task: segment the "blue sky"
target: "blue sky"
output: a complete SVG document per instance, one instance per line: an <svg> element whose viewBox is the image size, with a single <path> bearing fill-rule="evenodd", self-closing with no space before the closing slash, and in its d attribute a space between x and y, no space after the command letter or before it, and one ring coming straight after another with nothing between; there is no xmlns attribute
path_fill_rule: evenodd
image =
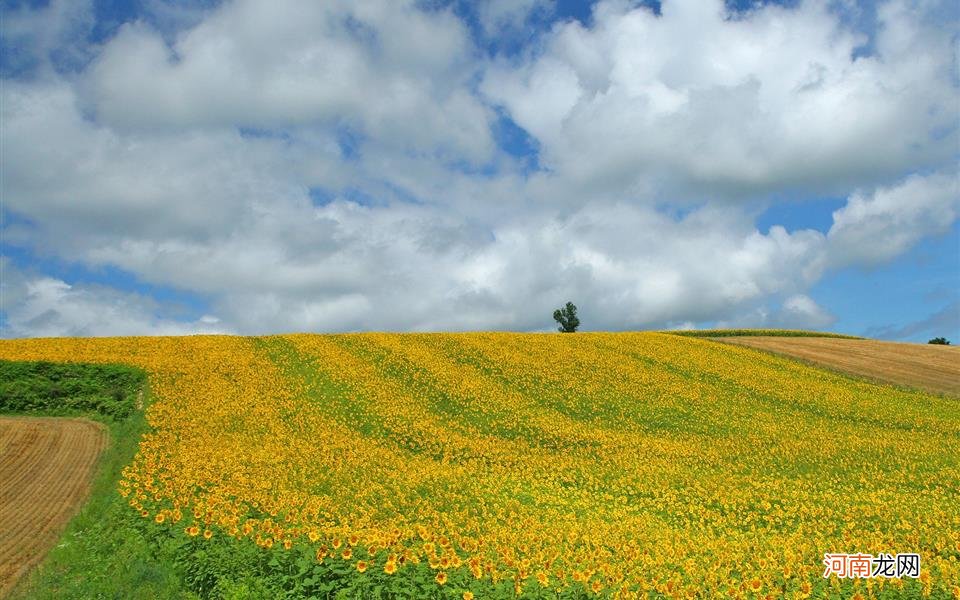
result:
<svg viewBox="0 0 960 600"><path fill-rule="evenodd" d="M2 9L2 297L0 333L6 337L234 332L393 330L550 330L552 308L570 299L580 306L585 330L731 326L808 328L919 342L941 334L960 343L960 239L957 172L958 146L957 6L949 2L732 2L679 0L657 3L547 1L324 3L160 0L5 3Z"/></svg>

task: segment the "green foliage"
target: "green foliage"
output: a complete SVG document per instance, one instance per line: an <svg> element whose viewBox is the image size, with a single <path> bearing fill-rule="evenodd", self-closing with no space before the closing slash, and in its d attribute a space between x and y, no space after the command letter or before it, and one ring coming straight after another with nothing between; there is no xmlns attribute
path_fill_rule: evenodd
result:
<svg viewBox="0 0 960 600"><path fill-rule="evenodd" d="M559 323L558 331L565 333L570 333L575 332L581 322L576 315L577 307L571 302L567 302L564 308L553 311L553 319Z"/></svg>
<svg viewBox="0 0 960 600"><path fill-rule="evenodd" d="M950 341L943 337L937 337L928 341L928 344L941 345L950 345Z"/></svg>
<svg viewBox="0 0 960 600"><path fill-rule="evenodd" d="M117 492L116 485L123 468L135 456L140 436L148 429L143 413L135 408L144 387L145 377L140 370L124 366L0 361L0 410L5 413L81 416L104 423L109 429L111 443L100 459L88 502L68 525L60 540L43 562L13 593L13 598L51 600L64 598L89 599L126 598L141 599L197 597L183 588L174 558L178 551L177 544L155 538L138 516Z"/></svg>
<svg viewBox="0 0 960 600"><path fill-rule="evenodd" d="M693 337L728 337L751 336L796 337L818 337L833 338L856 339L865 339L860 337L834 333L799 330L757 329L716 329L712 330L671 330L661 332L675 335Z"/></svg>
<svg viewBox="0 0 960 600"><path fill-rule="evenodd" d="M24 413L54 416L75 416L100 415L114 421L124 420L134 414L138 394L145 383L145 374L139 369L118 365L65 364L42 362L0 361L0 413Z"/></svg>

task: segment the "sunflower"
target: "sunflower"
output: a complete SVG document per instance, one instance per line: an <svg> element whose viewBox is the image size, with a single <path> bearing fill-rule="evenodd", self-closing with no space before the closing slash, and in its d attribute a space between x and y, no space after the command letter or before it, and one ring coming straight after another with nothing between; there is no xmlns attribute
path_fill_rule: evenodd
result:
<svg viewBox="0 0 960 600"><path fill-rule="evenodd" d="M155 517L154 521L158 524L162 524L163 523L165 519L165 515L162 513L158 513Z"/></svg>
<svg viewBox="0 0 960 600"><path fill-rule="evenodd" d="M448 578L446 573L443 571L439 571L436 576L435 579L438 584L443 585L446 583Z"/></svg>
<svg viewBox="0 0 960 600"><path fill-rule="evenodd" d="M359 562L358 560L356 567L358 572L363 573L367 570L368 566L368 562L361 560Z"/></svg>
<svg viewBox="0 0 960 600"><path fill-rule="evenodd" d="M390 575L396 573L397 569L396 563L392 561L386 561L384 568L384 572Z"/></svg>
<svg viewBox="0 0 960 600"><path fill-rule="evenodd" d="M463 600L473 600L474 598L474 594L470 591L464 591L462 596Z"/></svg>

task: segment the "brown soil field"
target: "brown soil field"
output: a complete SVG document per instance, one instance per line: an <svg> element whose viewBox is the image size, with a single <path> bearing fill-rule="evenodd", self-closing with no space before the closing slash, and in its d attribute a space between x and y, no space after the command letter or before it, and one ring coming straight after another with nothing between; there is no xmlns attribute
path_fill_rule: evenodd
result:
<svg viewBox="0 0 960 600"><path fill-rule="evenodd" d="M77 511L89 493L91 480L98 457L109 441L106 428L97 423L81 419L26 417L0 417L0 597L7 595L26 572L41 561L60 536L67 522Z"/></svg>
<svg viewBox="0 0 960 600"><path fill-rule="evenodd" d="M960 396L960 347L865 340L806 337L780 337L759 336L745 337L713 338L720 341L769 351L799 359L836 370L884 382L908 386L932 392Z"/></svg>

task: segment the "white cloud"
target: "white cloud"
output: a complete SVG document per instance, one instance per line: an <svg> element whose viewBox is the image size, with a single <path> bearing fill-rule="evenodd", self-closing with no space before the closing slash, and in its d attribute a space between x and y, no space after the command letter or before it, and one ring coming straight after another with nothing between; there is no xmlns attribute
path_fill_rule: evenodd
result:
<svg viewBox="0 0 960 600"><path fill-rule="evenodd" d="M420 11L412 3L263 4L244 0L185 18L189 29L165 38L142 23L127 25L105 44L89 69L69 78L5 79L0 95L4 139L3 199L14 220L4 228L5 241L45 257L122 269L140 281L195 292L210 300L210 314L190 322L164 317L166 306L142 295L35 274L5 286L6 335L95 334L229 330L242 333L351 330L552 329L551 311L569 299L579 304L585 329L684 327L713 320L772 326L825 327L833 317L807 295L827 268L880 262L949 227L958 213L952 166L926 176L903 177L918 163L937 163L956 133L931 141L920 131L941 121L935 112L902 109L902 105L957 97L940 79L939 38L908 15L877 43L888 55L851 61L848 52L859 41L817 6L758 9L739 21L723 21L717 4L666 3L662 20L625 4L599 4L593 29L566 22L548 34L542 55L484 68L462 25L450 11ZM850 197L829 234L774 226L760 233L746 202L758 190L790 191L795 184L814 191L839 185ZM474 78L485 71L484 89L540 140L549 171L528 176L492 141L490 107L474 93ZM361 140L355 156L346 156L339 145L345 127ZM329 200L321 206L311 203L309 188L323 188ZM897 53L906 48L919 63L912 72ZM894 120L904 131L887 135Z"/></svg>
<svg viewBox="0 0 960 600"><path fill-rule="evenodd" d="M801 294L797 294L786 299L778 316L779 325L788 328L823 329L829 326L837 319L829 313L808 296Z"/></svg>
<svg viewBox="0 0 960 600"><path fill-rule="evenodd" d="M530 17L538 13L545 13L553 9L554 0L484 0L477 3L478 20L486 35L490 37L508 35L522 29Z"/></svg>
<svg viewBox="0 0 960 600"><path fill-rule="evenodd" d="M45 276L30 276L21 272L3 259L5 312L6 324L2 335L10 337L108 336L131 335L179 335L193 333L226 333L229 329L219 325L219 319L211 315L206 315L197 320L180 321L157 317L158 303L151 298L135 293L126 293L107 287L92 285L71 285L61 280Z"/></svg>
<svg viewBox="0 0 960 600"><path fill-rule="evenodd" d="M481 163L491 159L495 147L488 127L493 113L469 92L468 84L475 67L470 62L470 45L465 26L449 11L420 11L411 1L343 2L306 3L290 0L268 3L242 0L225 4L194 27L181 33L170 48L158 32L141 23L127 25L107 44L89 72L85 98L100 121L113 127L136 130L219 127L280 128L314 125L351 128L379 145Z"/></svg>
<svg viewBox="0 0 960 600"><path fill-rule="evenodd" d="M777 308L772 310L766 305L759 306L752 310L737 314L734 318L721 320L716 323L715 328L762 328L785 329L826 330L836 321L836 317L820 306L811 298L804 294L795 294L786 298Z"/></svg>
<svg viewBox="0 0 960 600"><path fill-rule="evenodd" d="M488 69L481 89L541 143L541 161L551 168L560 188L572 185L618 193L655 180L661 192L737 198L791 188L834 193L848 189L851 183L872 184L900 177L906 170L953 161L957 145L956 110L958 95L954 81L955 49L949 28L930 26L918 12L895 0L880 10L875 55L853 58L853 52L866 38L843 27L839 18L819 2L804 2L794 9L770 4L731 19L720 0L665 0L659 18L648 9L613 0L596 5L592 28L573 21L558 27L545 39L543 51L522 62L504 62Z"/></svg>
<svg viewBox="0 0 960 600"><path fill-rule="evenodd" d="M833 213L833 224L829 232L830 253L833 266L843 266L851 264L874 265L888 261L906 251L922 238L947 232L960 214L960 181L956 173L936 173L928 176L913 175L893 186L878 188L871 194L857 192L850 197L845 206Z"/></svg>
<svg viewBox="0 0 960 600"><path fill-rule="evenodd" d="M47 76L58 67L75 67L83 64L91 56L91 51L84 42L94 23L93 3L89 0L52 0L47 5L34 10L25 5L13 10L4 9L0 24L0 44L5 54L4 62L14 69L35 70Z"/></svg>

